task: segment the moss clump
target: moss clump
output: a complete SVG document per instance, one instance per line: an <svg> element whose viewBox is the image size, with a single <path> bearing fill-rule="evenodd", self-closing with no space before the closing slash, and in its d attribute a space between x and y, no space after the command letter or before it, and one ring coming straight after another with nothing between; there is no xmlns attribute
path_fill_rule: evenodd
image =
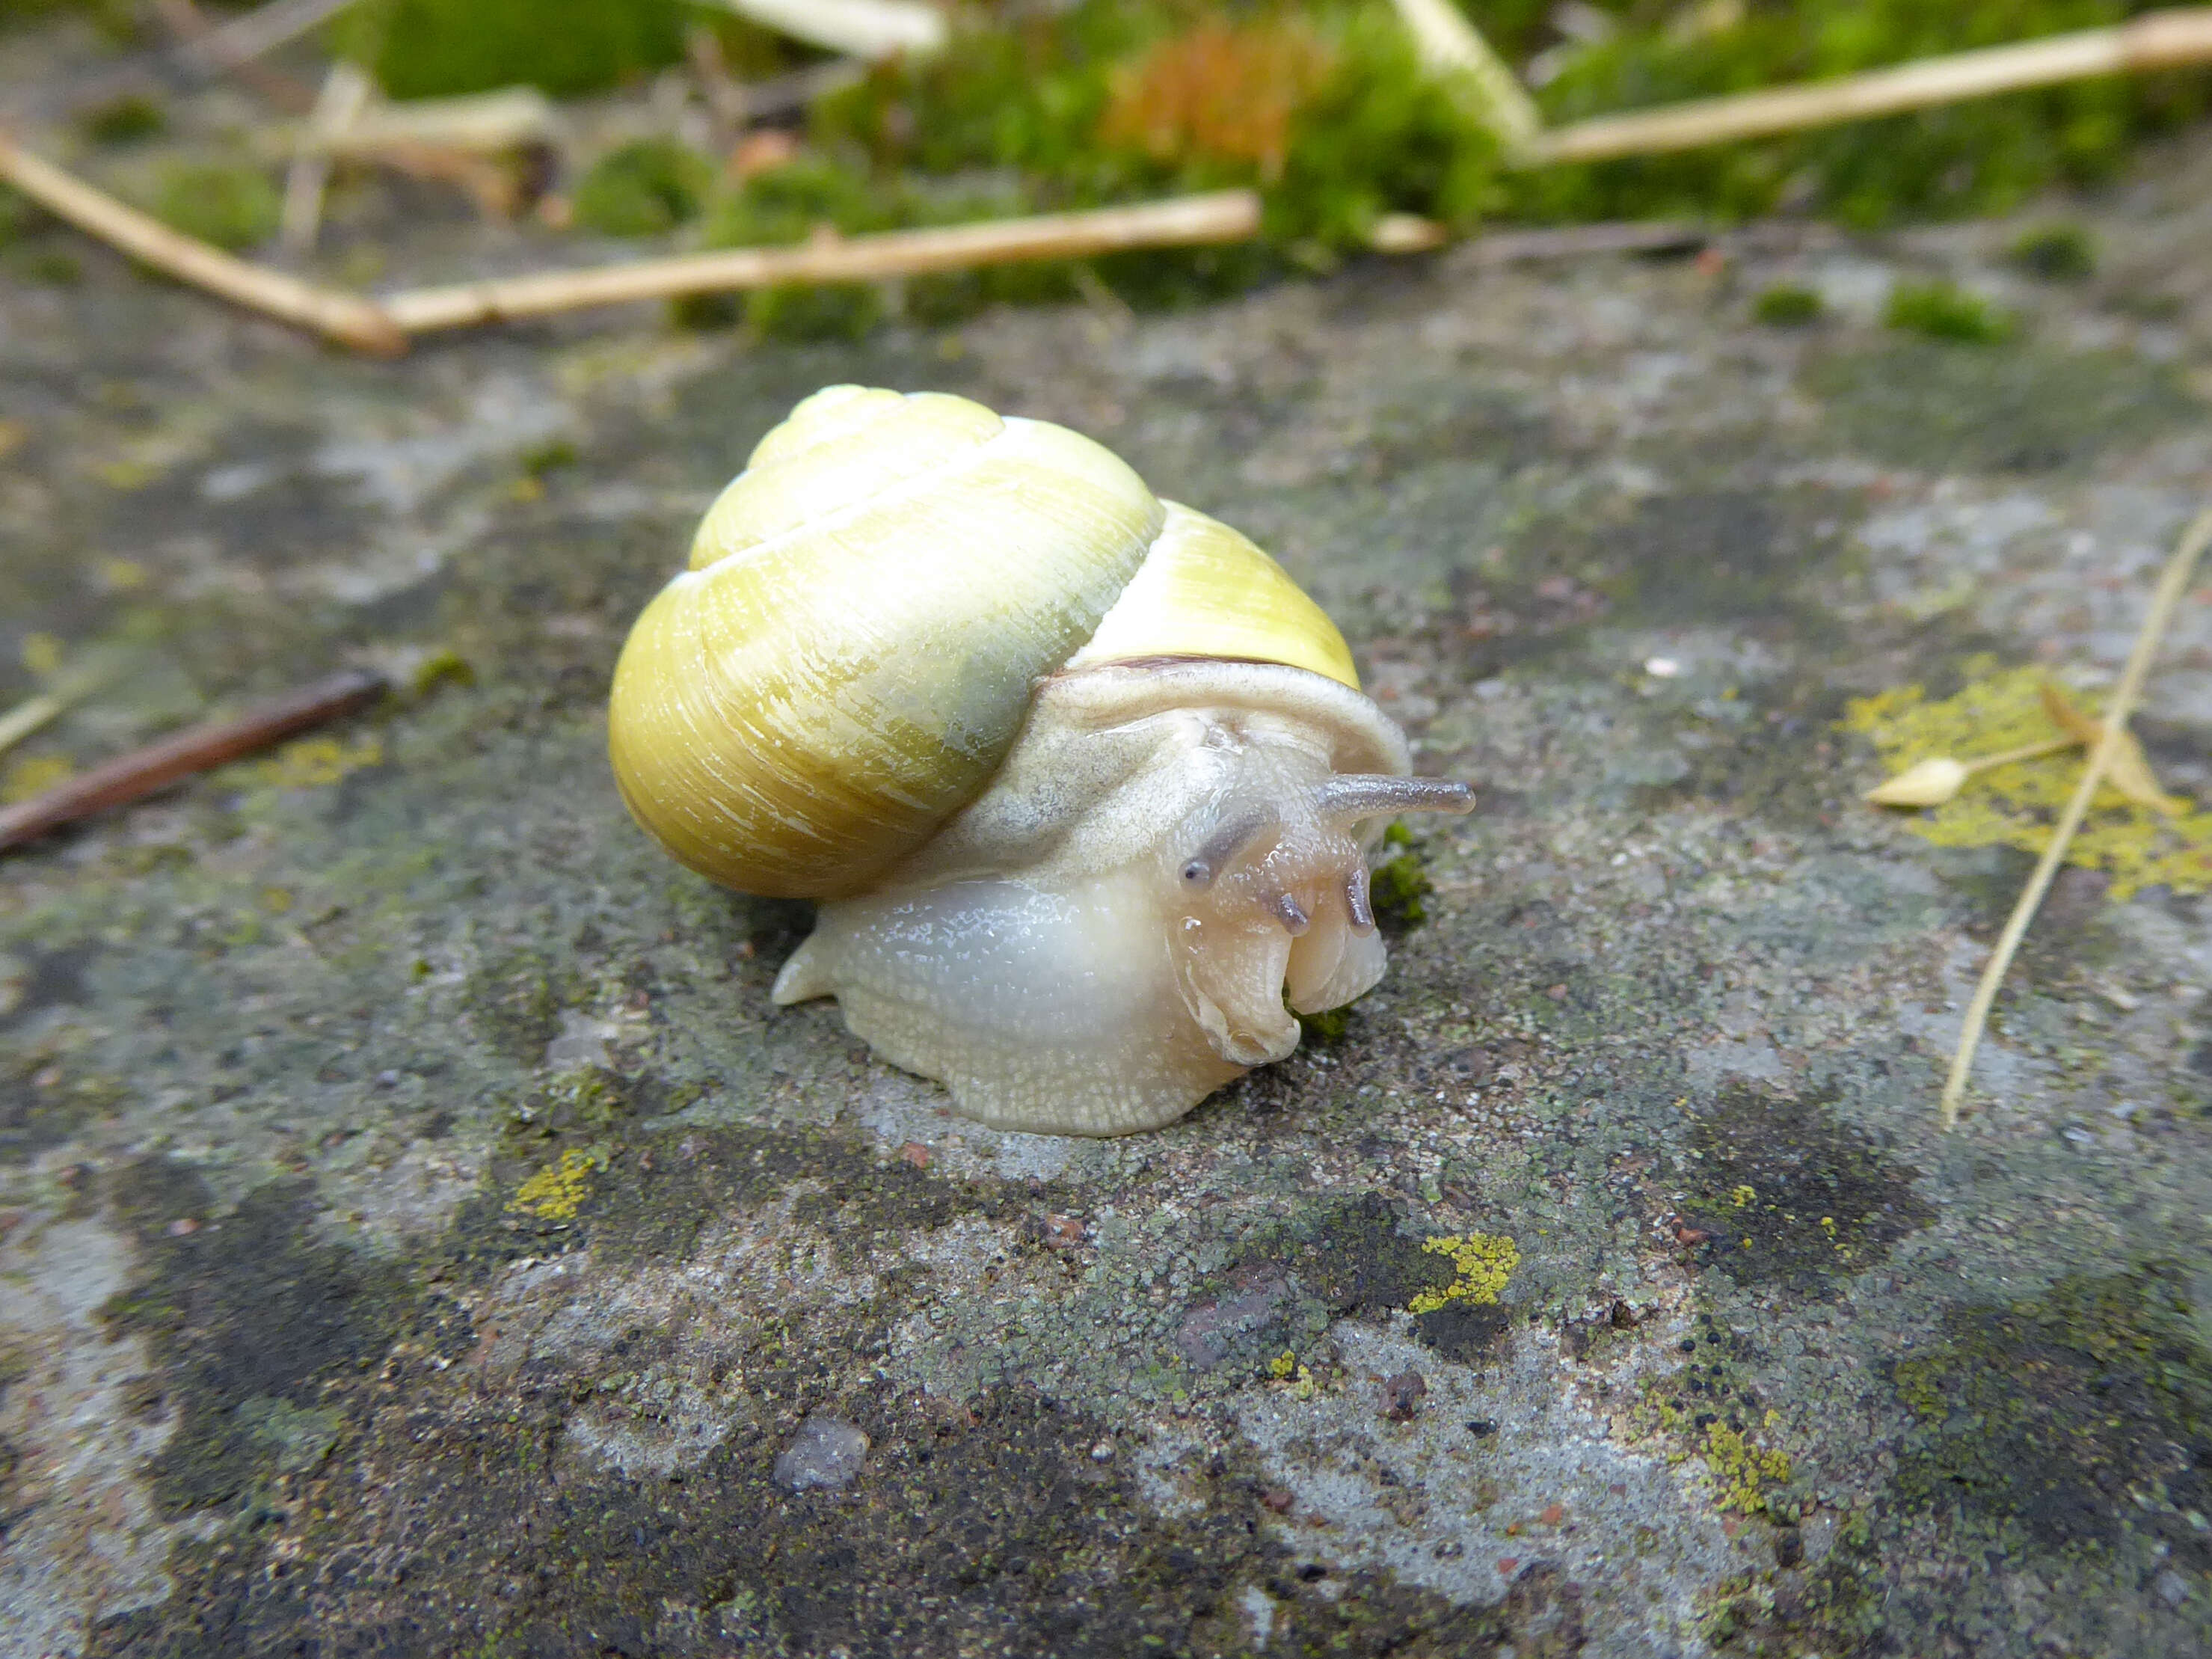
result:
<svg viewBox="0 0 2212 1659"><path fill-rule="evenodd" d="M2048 675L2035 668L1997 669L1992 658L1978 657L1963 665L1968 684L1952 697L1930 703L1920 685L1906 685L1847 704L1843 727L1870 738L1887 772L1897 773L1917 762L1943 755L1966 762L2057 736L2041 701ZM2110 872L2116 900L2159 884L2184 894L2212 890L2212 811L2195 810L2168 817L2150 806L2133 805L2108 787L2100 790L2068 850L2068 863ZM1977 773L1949 803L1903 817L1905 827L1938 847L2004 847L2039 854L2079 778L2082 757L2070 751Z"/></svg>
<svg viewBox="0 0 2212 1659"><path fill-rule="evenodd" d="M243 250L265 240L277 229L282 210L281 195L266 173L258 167L228 164L179 163L163 169L155 185L154 212L173 228L225 249Z"/></svg>
<svg viewBox="0 0 2212 1659"><path fill-rule="evenodd" d="M1393 933L1403 933L1420 925L1427 919L1423 899L1434 890L1413 836L1402 823L1393 823L1384 832L1382 846L1401 849L1373 868L1370 880L1370 904L1379 923Z"/></svg>
<svg viewBox="0 0 2212 1659"><path fill-rule="evenodd" d="M559 97L605 89L681 60L688 9L676 0L628 0L619 6L596 0L377 0L345 14L334 30L342 50L371 66L380 84L394 98L453 95L526 82Z"/></svg>
<svg viewBox="0 0 2212 1659"><path fill-rule="evenodd" d="M132 143L158 135L167 128L167 113L158 102L143 94L127 94L99 105L83 115L79 125L86 137L95 143L115 144Z"/></svg>
<svg viewBox="0 0 2212 1659"><path fill-rule="evenodd" d="M1449 1256L1455 1272L1452 1281L1440 1289L1425 1291L1414 1296L1407 1309L1416 1316L1435 1312L1457 1302L1476 1306L1494 1304L1521 1260L1517 1248L1510 1238L1474 1232L1463 1235L1448 1235L1425 1240L1422 1249L1428 1253Z"/></svg>
<svg viewBox="0 0 2212 1659"><path fill-rule="evenodd" d="M2008 252L2010 261L2027 274L2045 282L2071 283L2085 281L2094 273L2097 259L2095 241L2088 231L2077 225L2062 223L2042 226L2027 232L2014 241Z"/></svg>
<svg viewBox="0 0 2212 1659"><path fill-rule="evenodd" d="M714 167L706 158L680 144L664 139L642 139L617 148L598 159L577 186L573 202L576 222L583 228L608 236L635 237L662 234L699 216L714 182Z"/></svg>
<svg viewBox="0 0 2212 1659"><path fill-rule="evenodd" d="M1757 297L1753 308L1754 319L1763 325L1778 327L1803 327L1819 320L1825 312L1824 301L1817 290L1797 284L1782 283L1767 288Z"/></svg>
<svg viewBox="0 0 2212 1659"><path fill-rule="evenodd" d="M2007 211L2045 186L2108 178L2140 139L2189 120L2206 100L2201 75L2098 79L1753 143L1672 155L1534 172L1510 179L1516 209L1536 216L1589 218L1690 213L1732 216L1764 213L1786 204L1867 228L1906 217ZM1616 27L1604 40L1566 54L1537 97L1553 123L1660 104L1844 76L1931 56L2115 23L2148 7L2140 0L1972 0L1936 7L1910 0L1794 0L1793 3L1697 9L1607 4Z"/></svg>
<svg viewBox="0 0 2212 1659"><path fill-rule="evenodd" d="M1494 143L1478 119L1449 89L1418 71L1405 31L1382 6L1259 6L1228 21L1168 1L1085 0L1054 15L1033 15L973 40L962 52L923 63L890 65L817 107L814 136L825 149L857 149L876 170L1012 174L1036 207L1066 207L1174 191L1249 185L1264 192L1267 242L1310 262L1359 246L1380 214L1395 210L1469 225L1494 198ZM1260 268L1207 254L1165 252L1134 263L1238 283Z"/></svg>
<svg viewBox="0 0 2212 1659"><path fill-rule="evenodd" d="M1947 283L1900 283L1892 295L1885 313L1885 322L1893 328L1963 345L1995 345L2010 339L2016 331L2016 319L1989 301Z"/></svg>

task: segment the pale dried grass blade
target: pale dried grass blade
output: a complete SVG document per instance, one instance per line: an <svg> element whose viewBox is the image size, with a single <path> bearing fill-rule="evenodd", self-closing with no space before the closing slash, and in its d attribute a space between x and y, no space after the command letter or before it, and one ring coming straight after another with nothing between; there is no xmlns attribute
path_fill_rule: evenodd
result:
<svg viewBox="0 0 2212 1659"><path fill-rule="evenodd" d="M2171 817L2186 811L2191 803L2164 793L2139 742L2132 732L2123 730L2105 781L2132 803L2149 806ZM2086 744L2094 743L2102 729L2100 722L2073 704L2056 685L2045 683L2040 696L2048 715L2077 740Z"/></svg>
<svg viewBox="0 0 2212 1659"><path fill-rule="evenodd" d="M2161 576L2077 787L2002 933L1970 1003L1939 1106L1940 1124L1947 1131L1955 1126L1978 1047L2002 979L2106 772L2129 718L2137 703L2155 651L2192 578L2199 558L2212 537L2212 509L2206 509L2190 522Z"/></svg>

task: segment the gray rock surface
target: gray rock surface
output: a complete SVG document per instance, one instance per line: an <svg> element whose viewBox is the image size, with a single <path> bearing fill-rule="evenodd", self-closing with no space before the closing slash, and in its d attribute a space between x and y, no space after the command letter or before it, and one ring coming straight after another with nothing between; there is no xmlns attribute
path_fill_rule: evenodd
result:
<svg viewBox="0 0 2212 1659"><path fill-rule="evenodd" d="M69 287L0 260L0 651L37 632L140 640L149 668L29 751L92 761L190 713L293 684L338 659L455 651L473 675L0 863L0 1654L2184 1654L2212 1650L2206 908L2201 897L2069 877L1997 1018L1962 1129L1937 1133L1933 1105L1963 1000L2027 862L2014 850L1936 848L1855 800L1880 772L1845 702L1907 682L1955 690L1976 652L2108 684L2173 533L2212 489L2212 152L2198 143L2086 209L2107 251L2089 284L2039 289L2001 261L2016 222L1857 241L1785 226L1743 234L1724 259L1488 270L1463 258L1365 266L1170 317L1039 312L805 349L672 331L648 311L439 341L395 363L356 362L132 274L94 249ZM826 1006L773 1011L765 991L804 912L714 892L665 860L623 817L601 755L605 681L625 627L750 443L800 394L835 380L945 387L1097 434L1168 493L1247 528L1330 606L1429 770L1474 778L1480 811L1419 831L1426 914L1344 1026L1159 1133L1103 1145L989 1133L851 1042ZM2171 788L2212 792L2212 610L2199 590L2164 652L2143 730ZM1941 273L1995 293L2027 319L2017 342L1977 351L1884 331L1880 297L1896 279ZM1474 1233L1516 1249L1498 1301L1412 1310L1454 1273L1425 1239ZM392 245L395 279L526 261L430 214ZM872 1448L833 1492L778 1468L827 1419ZM1830 320L1797 331L1756 326L1752 296L1784 278L1828 294ZM1423 1391L1386 1413L1383 1381L1413 1371Z"/></svg>

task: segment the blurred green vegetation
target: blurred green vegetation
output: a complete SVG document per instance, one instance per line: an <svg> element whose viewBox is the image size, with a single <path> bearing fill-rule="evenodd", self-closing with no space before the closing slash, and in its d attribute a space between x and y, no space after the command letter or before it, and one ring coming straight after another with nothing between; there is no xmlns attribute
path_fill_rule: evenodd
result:
<svg viewBox="0 0 2212 1659"><path fill-rule="evenodd" d="M1768 288L1759 294L1753 304L1753 315L1759 323L1778 327L1803 327L1820 319L1826 307L1819 291L1799 284L1780 283Z"/></svg>
<svg viewBox="0 0 2212 1659"><path fill-rule="evenodd" d="M2094 274L2098 257L2094 240L2087 230L2075 224L2057 223L2037 227L2021 236L2009 251L2012 262L2027 274L2045 282L2081 282Z"/></svg>
<svg viewBox="0 0 2212 1659"><path fill-rule="evenodd" d="M1721 222L1779 210L1822 216L1855 228L2014 208L2038 191L2109 178L2140 143L2202 113L2212 100L2212 72L2112 77L1784 137L1666 156L1521 173L1505 168L1469 91L1423 75L1389 0L969 0L954 49L928 61L892 61L813 104L789 159L732 167L665 140L628 144L599 159L571 192L579 225L609 236L687 234L708 246L759 244L1094 205L1234 185L1262 192L1264 235L1249 247L1155 252L920 278L896 288L692 304L684 315L701 324L742 314L773 331L849 333L894 305L916 321L950 322L991 303L1077 297L1154 307L1215 296L1293 268L1323 269L1363 247L1382 215L1414 213L1462 232L1486 220L1543 222L1678 216ZM2115 23L2150 7L2139 0L1460 0L1503 57L1526 74L1550 123L1838 76L1940 54ZM369 64L392 96L453 94L528 82L561 96L624 87L684 59L690 32L710 29L732 74L757 82L823 56L694 0L361 0L326 31L334 47ZM265 185L234 176L161 208L174 223L210 226L229 246L257 240L275 207ZM2019 267L2047 280L2075 280L2094 268L2094 249L2058 227L2014 249ZM2001 324L1917 300L1898 325L1966 340ZM122 0L0 0L0 21L77 10L129 15ZM119 107L87 127L103 141L135 136L149 112ZM1776 293L1755 303L1769 323L1810 321L1803 301Z"/></svg>
<svg viewBox="0 0 2212 1659"><path fill-rule="evenodd" d="M663 234L697 218L715 181L714 167L708 159L669 139L644 139L623 145L600 157L578 184L573 199L578 225L605 235L630 237Z"/></svg>
<svg viewBox="0 0 2212 1659"><path fill-rule="evenodd" d="M256 246L275 234L282 214L282 198L276 186L261 167L241 164L179 162L163 167L155 182L151 210L171 226L223 248L236 251Z"/></svg>
<svg viewBox="0 0 2212 1659"><path fill-rule="evenodd" d="M1987 301L1945 282L1900 284L1893 294L1887 308L1886 321L1891 327L1958 343L1990 346L2009 340L2016 331L2016 320L2011 314Z"/></svg>

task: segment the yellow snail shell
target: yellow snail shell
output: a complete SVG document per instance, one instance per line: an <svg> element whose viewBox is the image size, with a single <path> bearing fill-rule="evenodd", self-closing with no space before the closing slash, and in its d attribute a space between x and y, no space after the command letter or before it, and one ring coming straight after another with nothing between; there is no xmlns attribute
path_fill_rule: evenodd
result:
<svg viewBox="0 0 2212 1659"><path fill-rule="evenodd" d="M1387 818L1408 810L1467 811L1465 786L1413 779L1403 736L1359 691L1348 649L1331 621L1265 553L1231 527L1152 494L1125 463L1079 434L946 395L833 386L811 396L763 441L701 524L687 568L648 604L627 641L613 679L609 738L616 779L632 815L684 864L740 891L821 900L816 929L775 981L779 1005L834 994L851 1029L890 1062L945 1082L962 1111L1001 1127L1039 1133L1116 1134L1171 1121L1242 1071L1291 1052L1302 1013L1340 1006L1373 986L1385 960L1366 902L1365 850Z"/></svg>

